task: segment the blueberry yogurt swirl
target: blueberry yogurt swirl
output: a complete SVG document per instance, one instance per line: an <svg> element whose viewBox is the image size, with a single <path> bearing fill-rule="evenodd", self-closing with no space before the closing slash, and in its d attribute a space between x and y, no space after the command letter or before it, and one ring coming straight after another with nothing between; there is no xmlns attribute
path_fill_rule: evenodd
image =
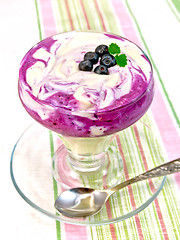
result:
<svg viewBox="0 0 180 240"><path fill-rule="evenodd" d="M138 120L147 110L152 101L154 92L153 89L154 83L152 75L152 68L149 60L142 50L133 43L119 36L107 33L89 32L76 32L74 31L55 35L44 40L37 44L26 54L21 63L19 74L19 96L27 112L36 120L44 126L56 132L66 136L77 137L95 137L109 135L128 127ZM126 54L127 65L121 68L117 63L118 58L109 53L108 46L112 43L116 43L120 46L122 54Z"/></svg>

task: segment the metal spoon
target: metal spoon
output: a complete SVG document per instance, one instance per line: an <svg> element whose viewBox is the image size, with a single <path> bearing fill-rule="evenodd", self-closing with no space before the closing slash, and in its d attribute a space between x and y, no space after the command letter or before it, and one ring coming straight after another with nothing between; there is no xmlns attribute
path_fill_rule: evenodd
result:
<svg viewBox="0 0 180 240"><path fill-rule="evenodd" d="M110 196L117 191L131 184L148 179L168 175L180 171L180 158L164 164L150 170L133 178L126 181L110 189L104 190L96 190L89 188L82 188L82 187L70 189L65 191L59 195L55 202L55 207L59 212L68 217L84 217L93 215L99 212L102 208L105 203Z"/></svg>

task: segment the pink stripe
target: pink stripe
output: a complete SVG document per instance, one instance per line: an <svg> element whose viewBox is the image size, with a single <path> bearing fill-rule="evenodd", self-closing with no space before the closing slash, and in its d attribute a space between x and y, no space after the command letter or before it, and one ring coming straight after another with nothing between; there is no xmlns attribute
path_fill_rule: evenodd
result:
<svg viewBox="0 0 180 240"><path fill-rule="evenodd" d="M167 153L170 160L180 157L180 137L178 133L175 128L174 124L169 114L162 96L159 90L156 85L156 91L152 106L151 107L154 117L158 126L164 143L167 150Z"/></svg>
<svg viewBox="0 0 180 240"><path fill-rule="evenodd" d="M156 86L156 92L151 109L155 120L160 132L164 145L167 151L167 153L169 160L172 160L180 157L180 137L169 114L166 106L162 96L158 88ZM177 173L174 175L180 191L180 173Z"/></svg>
<svg viewBox="0 0 180 240"><path fill-rule="evenodd" d="M136 125L134 123L133 127L135 134L136 138L140 151L140 152L143 162L144 168L145 166L145 171L148 171L149 170L145 155L143 150L139 135ZM148 179L150 187L152 192L155 192L155 188L151 179Z"/></svg>
<svg viewBox="0 0 180 240"><path fill-rule="evenodd" d="M109 200L106 202L106 207L108 218L108 219L112 219L113 218L111 210L111 208ZM109 226L110 228L112 239L113 240L117 240L115 228L115 225L114 224L110 224ZM108 189L107 183L106 179L107 181L107 176L106 174L103 178L103 185L104 189ZM109 154L108 156L108 164L107 169L109 169L110 161Z"/></svg>
<svg viewBox="0 0 180 240"><path fill-rule="evenodd" d="M85 9L83 1L84 0L80 0L81 5L85 19L87 25L87 29L90 30L90 26L89 22Z"/></svg>
<svg viewBox="0 0 180 240"><path fill-rule="evenodd" d="M180 139L178 134L166 108L166 106L158 89L157 89L154 100L152 106L152 112L157 124L160 133L169 157L173 157L178 156L180 155L180 149L177 148L180 146ZM122 1L120 1L112 0L113 5L115 11L126 37L132 40L137 44L141 46L137 37L136 33L134 29L133 23L128 15L128 14L125 7L124 6ZM162 217L162 214L159 209L157 209L158 215L160 221L164 236L168 236L167 232L164 225ZM179 188L180 186L180 182L178 182ZM156 207L158 207L156 202L155 200Z"/></svg>
<svg viewBox="0 0 180 240"><path fill-rule="evenodd" d="M85 226L81 226L75 225L65 224L65 228L66 240L79 240L81 238L82 240L86 240L88 239L87 232L87 228ZM74 30L74 27L71 15L71 12L70 12L67 0L65 0L67 10L69 19L71 26L71 30Z"/></svg>
<svg viewBox="0 0 180 240"><path fill-rule="evenodd" d="M123 151L120 140L119 136L117 134L116 140L117 138L117 143L121 156L123 160L124 170L126 180L130 179L129 178L129 176L127 168L126 162ZM135 215L135 220L138 233L139 237L140 240L143 240L144 239L143 235L140 221L139 216L140 215ZM133 208L134 211L136 209L136 205L132 189L131 185L129 185L128 188L128 190L130 198L131 204Z"/></svg>
<svg viewBox="0 0 180 240"><path fill-rule="evenodd" d="M157 85L156 86L156 90L154 99L151 108L153 115L159 130L161 136L168 155L169 160L172 160L177 158L180 157L180 137L168 112L167 107L160 92ZM142 45L138 39L137 34L137 33L134 29L134 23L132 22L122 1L112 0L113 7L117 17L120 23L126 38L130 39L135 42L138 46L142 47ZM179 188L180 190L180 173L178 173L174 175Z"/></svg>
<svg viewBox="0 0 180 240"><path fill-rule="evenodd" d="M109 225L111 234L112 240L117 240L115 228L115 225L113 224L111 224ZM106 202L106 204L107 214L109 219L110 219L114 218L112 217L111 208L109 200Z"/></svg>
<svg viewBox="0 0 180 240"><path fill-rule="evenodd" d="M95 6L100 17L104 31L105 30L106 32L106 28L103 20L102 15L100 11L99 7L96 0L94 0L95 4ZM81 0L81 4L85 18L87 25L87 26L90 31L90 26L86 11L84 7L83 1ZM112 239L115 240L117 239L115 232L115 228L114 224L111 224L109 225ZM111 209L109 201L107 201L106 204L107 213L109 218L111 219L112 217ZM105 189L106 188L107 188L105 177L104 177L103 181Z"/></svg>
<svg viewBox="0 0 180 240"><path fill-rule="evenodd" d="M135 215L135 220L139 237L140 240L144 239L141 227L140 220L138 215ZM119 149L123 159L125 168L125 174L127 178L125 179L128 179L129 178L128 173L126 166L126 164L122 150L119 138L117 138ZM104 31L107 31L106 28L102 15L100 11L96 0L94 0L96 8L97 8L98 13L99 13L103 28ZM135 201L133 195L131 186L129 186L128 189L130 196L131 203L134 209L136 208ZM120 0L119 3L121 2Z"/></svg>
<svg viewBox="0 0 180 240"><path fill-rule="evenodd" d="M163 218L161 210L157 198L155 200L155 206L156 210L159 220L161 227L164 237L165 240L168 240L169 238L167 232L167 231ZM136 125L133 126L133 127L135 134L139 149L140 149L140 153L143 161L143 165L145 166L145 170L147 171L149 170L146 158L144 152L141 142L138 131ZM155 190L155 188L153 183L151 179L149 179L149 184L152 192L156 191Z"/></svg>
<svg viewBox="0 0 180 240"><path fill-rule="evenodd" d="M119 21L125 35L125 37L129 39L140 46L140 43L136 33L134 29L134 24L132 23L130 19L130 15L128 14L126 9L124 5L122 0L112 0L113 7L117 17L118 17Z"/></svg>
<svg viewBox="0 0 180 240"><path fill-rule="evenodd" d="M44 35L47 36L51 35L55 33L56 33L56 27L52 9L51 2L47 0L39 0L41 4L42 13L42 17L44 28ZM66 239L80 239L79 238L80 235L82 240L87 239L87 236L86 227L70 225L69 224L65 224L66 234ZM136 33L133 34L133 26L129 28L129 27L125 25L124 27L126 28L124 32L127 32L126 37L131 39L139 45L140 45L138 40L135 38L136 34ZM102 16L98 7L98 11L100 15L104 29L106 29L103 21ZM70 20L72 29L73 29L72 19L71 18L69 13L68 12ZM128 16L126 23L130 20ZM121 1L119 1L118 2L121 6ZM118 3L117 2L117 1L113 1L114 3ZM161 126L161 124L159 124L159 129ZM95 0L96 5L97 7L97 3ZM124 15L123 18L121 15L121 19L123 19ZM162 110L162 106L160 109ZM124 14L127 15L127 14L128 13ZM119 14L116 15L119 16ZM77 232L78 233L78 237L77 234ZM172 125L172 120L171 123ZM168 152L169 154L169 149Z"/></svg>
<svg viewBox="0 0 180 240"><path fill-rule="evenodd" d="M86 240L88 239L87 235L86 226L80 226L68 224L65 224L66 240Z"/></svg>
<svg viewBox="0 0 180 240"><path fill-rule="evenodd" d="M95 6L99 15L102 25L104 31L107 31L106 28L103 18L103 17L100 10L98 5L97 0L94 0Z"/></svg>
<svg viewBox="0 0 180 240"><path fill-rule="evenodd" d="M68 2L69 1L65 0L65 3L68 15L71 27L71 30L74 30L74 26L73 22L70 11L69 7Z"/></svg>
<svg viewBox="0 0 180 240"><path fill-rule="evenodd" d="M56 27L56 23L55 21L51 3L51 1L47 0L38 0L40 1L40 5L42 18L42 23L44 30L44 37L46 37L57 33ZM69 240L73 240L71 239L78 240L81 238L83 240L87 240L88 238L87 234L87 230L85 226L79 226L67 224L65 224L65 229L66 239ZM67 0L65 1L68 13L70 24L71 22L71 27L73 31L74 26L73 25L72 18L71 18L68 4L67 1Z"/></svg>
<svg viewBox="0 0 180 240"><path fill-rule="evenodd" d="M87 240L87 237L86 226L78 226L67 224L65 224L66 238L66 240L70 240L74 239L75 240L79 240L80 237L80 235L82 240ZM62 144L62 142L59 137L57 137L56 142L57 142L57 146L61 146ZM68 178L66 184L70 185L71 175L69 180ZM61 187L62 191L66 190L63 186L63 184ZM63 156L58 156L59 158ZM63 176L62 177L64 180ZM62 162L61 164L63 164ZM74 187L73 185L72 187ZM61 169L61 166L60 167ZM66 179L66 176L65 177ZM78 181L77 182L78 184Z"/></svg>
<svg viewBox="0 0 180 240"><path fill-rule="evenodd" d="M94 0L96 8L101 20L102 24L103 27L106 32L106 28L104 23L103 20L99 7L96 1L97 0ZM114 224L111 224L109 225L112 239L115 240L117 239L115 232L115 228ZM90 26L86 11L84 7L83 1L81 1L81 4L85 18L87 25L87 26L90 31ZM109 201L107 201L106 204L107 213L109 218L111 219L112 217L111 209ZM103 181L105 189L106 188L107 188L105 177L104 177Z"/></svg>
<svg viewBox="0 0 180 240"><path fill-rule="evenodd" d="M44 37L47 37L57 33L56 25L55 22L54 15L52 7L51 1L47 0L39 0L41 11L42 20L43 24L41 25L43 25L44 33Z"/></svg>
<svg viewBox="0 0 180 240"><path fill-rule="evenodd" d="M137 230L139 235L139 239L142 240L144 239L143 234L141 228L140 220L138 215L135 215L135 220L137 228ZM103 17L100 11L99 7L97 3L97 0L94 0L96 8L97 8L98 14L99 14L102 25L104 31L107 31L106 28L103 18ZM132 206L134 207L132 208L136 208L135 201L133 195L131 186L128 187L128 188L130 196ZM128 178L129 178L127 170L127 168L125 167L126 168L125 173L125 174L128 180ZM113 237L114 233L114 229L111 229L111 234ZM122 150L120 145L120 141L118 141L119 144L118 144L120 151L121 149ZM122 160L124 160L124 166L126 166L126 163L125 164L125 159ZM123 156L124 156L122 151L121 151L122 157L123 158Z"/></svg>

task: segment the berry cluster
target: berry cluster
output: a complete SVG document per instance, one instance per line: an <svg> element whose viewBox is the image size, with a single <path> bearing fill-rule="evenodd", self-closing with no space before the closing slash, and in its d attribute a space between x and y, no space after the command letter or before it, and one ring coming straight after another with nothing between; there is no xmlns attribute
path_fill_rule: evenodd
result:
<svg viewBox="0 0 180 240"><path fill-rule="evenodd" d="M109 74L108 69L109 68L116 65L116 61L114 56L109 53L108 46L104 45L99 45L95 50L95 52L87 52L84 56L84 60L79 63L79 70L84 71L92 71L93 67L93 65L98 63L100 57L100 65L96 66L94 70L95 73L99 74L103 74L107 75Z"/></svg>

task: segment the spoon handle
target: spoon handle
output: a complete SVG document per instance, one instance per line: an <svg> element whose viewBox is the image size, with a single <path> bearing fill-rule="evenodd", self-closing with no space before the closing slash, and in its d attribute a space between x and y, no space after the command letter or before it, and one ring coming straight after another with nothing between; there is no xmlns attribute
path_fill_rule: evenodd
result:
<svg viewBox="0 0 180 240"><path fill-rule="evenodd" d="M114 192L123 188L127 186L136 182L142 181L147 179L152 178L163 176L164 176L175 173L180 171L180 158L175 160L174 160L167 163L161 165L141 174L118 185L110 189L111 192Z"/></svg>

